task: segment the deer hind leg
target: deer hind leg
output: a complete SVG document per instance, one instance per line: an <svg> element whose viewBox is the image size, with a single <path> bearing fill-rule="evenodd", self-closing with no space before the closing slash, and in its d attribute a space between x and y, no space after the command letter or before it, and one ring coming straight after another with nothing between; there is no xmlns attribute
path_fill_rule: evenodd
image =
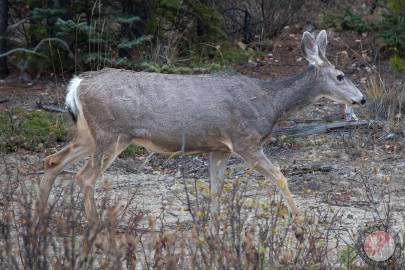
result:
<svg viewBox="0 0 405 270"><path fill-rule="evenodd" d="M44 161L44 169L47 170L51 169L55 167L62 162L64 158L78 146L78 144L76 143L70 143L70 144L66 146L62 149L56 153L46 157Z"/></svg>
<svg viewBox="0 0 405 270"><path fill-rule="evenodd" d="M253 151L242 151L238 153L248 164L251 168L257 171L263 175L267 179L273 182L278 188L287 202L288 207L292 213L294 221L294 226L293 228L296 235L297 239L302 240L303 234L303 230L302 226L304 221L288 187L287 180L278 167L274 166L268 159L263 152L261 148L260 150L252 152Z"/></svg>
<svg viewBox="0 0 405 270"><path fill-rule="evenodd" d="M117 138L107 140L105 139L101 141L99 139L96 144L96 150L91 159L87 161L86 165L83 168L76 176L76 181L80 186L84 195L84 203L85 211L87 219L90 224L94 224L98 220L98 216L94 196L94 186L98 177L102 175L115 159L132 141L128 139L123 140L120 136Z"/></svg>
<svg viewBox="0 0 405 270"><path fill-rule="evenodd" d="M44 162L45 172L44 176L40 183L39 194L38 206L38 210L41 214L46 208L48 199L50 191L58 174L63 170L65 166L84 157L91 152L91 147L86 142L78 139L68 145L58 152L52 155L47 157Z"/></svg>
<svg viewBox="0 0 405 270"><path fill-rule="evenodd" d="M212 215L217 215L220 210L220 198L222 191L225 171L227 163L230 157L231 153L223 152L211 152L209 158L209 172L210 180L211 202L211 207L210 211Z"/></svg>

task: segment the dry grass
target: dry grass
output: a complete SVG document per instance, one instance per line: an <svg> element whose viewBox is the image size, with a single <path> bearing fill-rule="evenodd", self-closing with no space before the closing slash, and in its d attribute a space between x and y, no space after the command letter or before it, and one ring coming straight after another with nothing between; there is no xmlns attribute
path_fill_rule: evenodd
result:
<svg viewBox="0 0 405 270"><path fill-rule="evenodd" d="M387 87L386 84L379 73L374 72L369 75L365 89L365 93L369 100L371 105L369 105L371 109L372 116L375 118L385 119L389 121L394 121L399 119L402 117L402 113L404 109L405 99L405 88L404 86L396 88L392 87Z"/></svg>

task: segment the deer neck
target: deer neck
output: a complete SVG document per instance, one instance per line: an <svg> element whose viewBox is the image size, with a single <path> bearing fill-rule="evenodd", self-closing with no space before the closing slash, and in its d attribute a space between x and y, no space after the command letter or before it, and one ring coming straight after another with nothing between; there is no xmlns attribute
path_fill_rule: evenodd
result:
<svg viewBox="0 0 405 270"><path fill-rule="evenodd" d="M268 93L268 103L267 107L269 111L268 115L273 118L273 124L284 115L300 109L314 102L318 96L317 91L318 87L316 77L316 66L310 65L307 69L300 74L288 79L273 81L266 81L263 86Z"/></svg>

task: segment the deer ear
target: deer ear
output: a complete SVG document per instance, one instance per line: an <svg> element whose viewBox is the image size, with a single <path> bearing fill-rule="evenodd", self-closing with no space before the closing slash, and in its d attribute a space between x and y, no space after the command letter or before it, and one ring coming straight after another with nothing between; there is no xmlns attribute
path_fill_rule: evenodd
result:
<svg viewBox="0 0 405 270"><path fill-rule="evenodd" d="M316 39L316 42L318 46L319 50L320 55L326 59L326 55L327 39L327 34L325 30L322 30L318 35Z"/></svg>
<svg viewBox="0 0 405 270"><path fill-rule="evenodd" d="M301 42L301 48L305 57L309 63L314 64L318 64L323 61L319 58L318 50L318 46L314 38L310 33L306 31L303 35Z"/></svg>

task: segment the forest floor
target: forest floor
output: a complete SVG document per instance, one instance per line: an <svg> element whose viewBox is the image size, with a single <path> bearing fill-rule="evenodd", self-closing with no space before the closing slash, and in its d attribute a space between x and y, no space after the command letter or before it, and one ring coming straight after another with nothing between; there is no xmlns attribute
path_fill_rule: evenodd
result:
<svg viewBox="0 0 405 270"><path fill-rule="evenodd" d="M404 183L405 167L405 132L397 122L395 132L382 126L343 130L300 138L275 138L266 147L266 155L281 168L289 180L289 185L301 211L323 212L326 207L342 213L336 226L350 232L343 238L350 243L350 236L355 237L357 229L370 222L377 220L386 214L386 206L390 203L391 225L398 232L405 229L405 187ZM183 180L192 183L196 178L208 184L207 167L207 155L186 156L170 159L154 155L146 162L147 154L132 157L118 158L102 177L112 185L112 196L117 203L125 203L133 192L137 192L132 206L154 216L159 216L165 207L167 227L192 221L188 210ZM306 65L299 49L301 28L292 26L285 30L273 47L272 56L236 67L239 72L262 78L281 78L297 73ZM30 85L9 81L0 81L0 91L1 95L0 112L15 107L21 107L27 110L36 110L38 100L43 104L62 104L64 93L63 83L40 81ZM367 37L344 33L330 36L328 57L335 59L353 81L362 87L371 67L366 59L371 49L367 47ZM279 126L290 126L305 121L318 123L340 119L338 105L332 102L323 100L283 120ZM5 170L14 167L26 166L32 177L26 180L36 183L41 175L43 153L22 152L1 155L0 175L6 175ZM226 182L231 182L242 175L248 175L249 182L248 189L257 193L261 192L256 183L260 176L248 173L248 169L237 156L230 159ZM387 70L380 73L388 85L404 83ZM362 119L369 119L371 115L369 107L355 107L355 113ZM76 171L81 164L75 164L59 177L62 179L73 179L72 171ZM103 181L99 181L96 191L97 197L102 198ZM58 185L66 185L72 181L58 181ZM390 198L382 190L388 186ZM46 150L52 153L61 146ZM345 55L341 60L337 55Z"/></svg>

